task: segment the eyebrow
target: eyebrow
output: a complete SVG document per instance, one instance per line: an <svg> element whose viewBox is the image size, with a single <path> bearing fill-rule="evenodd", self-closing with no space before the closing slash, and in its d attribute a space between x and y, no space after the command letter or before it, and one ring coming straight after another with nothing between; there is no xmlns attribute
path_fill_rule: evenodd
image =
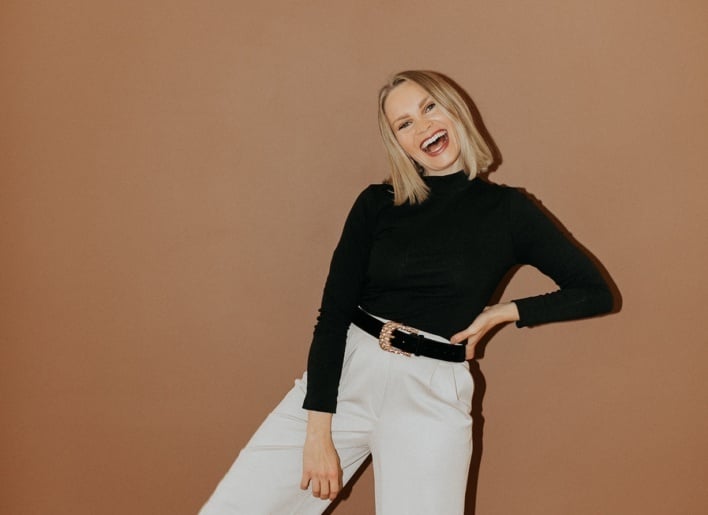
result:
<svg viewBox="0 0 708 515"><path fill-rule="evenodd" d="M419 109L422 109L423 106L431 100L432 100L432 96L428 95L419 103ZM399 121L410 116L410 115L406 113L398 117L390 122L392 126L393 125L397 123Z"/></svg>

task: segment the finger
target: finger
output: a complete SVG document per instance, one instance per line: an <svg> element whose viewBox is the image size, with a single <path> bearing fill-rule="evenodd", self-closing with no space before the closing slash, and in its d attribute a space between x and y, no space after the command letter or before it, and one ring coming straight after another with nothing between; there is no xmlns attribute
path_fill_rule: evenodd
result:
<svg viewBox="0 0 708 515"><path fill-rule="evenodd" d="M312 490L312 495L315 497L320 497L320 492L321 488L320 487L320 483L319 479L315 478L312 478L311 484Z"/></svg>
<svg viewBox="0 0 708 515"><path fill-rule="evenodd" d="M330 500L334 500L337 496L339 492L340 488L339 481L337 480L332 480L330 484L330 493L329 498Z"/></svg>
<svg viewBox="0 0 708 515"><path fill-rule="evenodd" d="M325 480L326 481L321 481L320 487L320 491L318 496L319 498L324 500L329 498L330 491L329 482ZM313 494L314 496L314 491Z"/></svg>
<svg viewBox="0 0 708 515"><path fill-rule="evenodd" d="M300 485L300 488L303 490L307 490L308 487L310 483L310 479L308 475L304 474L303 474Z"/></svg>
<svg viewBox="0 0 708 515"><path fill-rule="evenodd" d="M453 335L450 339L451 343L456 344L462 343L467 337L466 334L467 334L467 330L460 332Z"/></svg>
<svg viewBox="0 0 708 515"><path fill-rule="evenodd" d="M475 355L476 344L472 345L468 345L465 352L465 356L466 360L470 360L474 359Z"/></svg>
<svg viewBox="0 0 708 515"><path fill-rule="evenodd" d="M457 344L461 343L469 338L474 335L477 334L478 330L476 327L470 326L470 327L454 335L450 338L451 343Z"/></svg>

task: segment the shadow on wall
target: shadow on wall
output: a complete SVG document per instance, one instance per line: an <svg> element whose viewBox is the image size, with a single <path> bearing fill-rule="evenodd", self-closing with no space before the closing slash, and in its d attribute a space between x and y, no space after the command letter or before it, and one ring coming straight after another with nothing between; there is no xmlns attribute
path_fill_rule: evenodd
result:
<svg viewBox="0 0 708 515"><path fill-rule="evenodd" d="M323 513L323 515L333 515L338 505L350 497L354 485L363 474L368 467L371 466L372 459L370 455L362 464L342 490L338 496Z"/></svg>
<svg viewBox="0 0 708 515"><path fill-rule="evenodd" d="M475 388L472 403L471 414L473 421L473 453L470 467L466 497L465 515L475 515L478 483L483 451L483 436L485 420L483 414L483 401L487 385L486 380L481 370L478 360L483 358L488 344L497 333L509 323L498 326L491 330L478 344L475 350L475 359L470 362L470 372L473 377ZM621 310L622 300L618 287L600 261L574 238L570 232L536 199L527 193L530 199L550 218L565 235L595 263L608 286L612 295L613 307L610 313L616 313ZM502 280L490 300L490 304L498 303L511 280L521 267L520 265L511 269Z"/></svg>
<svg viewBox="0 0 708 515"><path fill-rule="evenodd" d="M473 421L472 437L473 441L473 450L469 472L464 515L476 515L476 504L480 470L483 452L483 440L485 420L483 414L483 402L487 384L478 361L484 357L486 347L493 337L508 324L502 324L491 330L476 346L474 360L470 361L470 372L473 378L475 387L472 401L471 414ZM571 242L584 252L595 264L608 285L613 298L613 308L611 313L620 312L622 299L618 288L603 265L591 252L578 242L553 214L548 211L536 198L525 192L528 197L548 216ZM470 109L475 125L489 146L493 156L493 162L487 170L480 174L483 180L488 180L488 175L498 169L502 161L501 152L484 124L480 113L468 93L453 80L445 76L462 97ZM339 504L350 496L353 486L371 464L370 456L355 474L338 497L323 514L332 515ZM511 280L521 266L519 265L508 271L491 297L489 304L498 303Z"/></svg>

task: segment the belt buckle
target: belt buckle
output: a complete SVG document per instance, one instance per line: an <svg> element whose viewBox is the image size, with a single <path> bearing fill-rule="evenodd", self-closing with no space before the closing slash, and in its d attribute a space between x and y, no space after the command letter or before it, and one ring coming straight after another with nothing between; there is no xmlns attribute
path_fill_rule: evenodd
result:
<svg viewBox="0 0 708 515"><path fill-rule="evenodd" d="M406 326L400 323L392 321L389 321L383 324L378 340L380 348L391 353L410 357L412 354L404 351L393 346L390 341L393 335L393 330L401 330L413 334L419 334L418 330L414 328Z"/></svg>

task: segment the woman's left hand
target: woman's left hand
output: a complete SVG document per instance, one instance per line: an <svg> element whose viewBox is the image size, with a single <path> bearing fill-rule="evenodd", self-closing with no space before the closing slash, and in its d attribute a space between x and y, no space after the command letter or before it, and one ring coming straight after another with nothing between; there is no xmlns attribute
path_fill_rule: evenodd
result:
<svg viewBox="0 0 708 515"><path fill-rule="evenodd" d="M473 359L475 354L475 348L477 344L490 330L500 324L519 320L519 314L516 304L511 302L492 305L487 307L479 314L468 328L452 336L450 342L458 344L467 340L466 359Z"/></svg>

